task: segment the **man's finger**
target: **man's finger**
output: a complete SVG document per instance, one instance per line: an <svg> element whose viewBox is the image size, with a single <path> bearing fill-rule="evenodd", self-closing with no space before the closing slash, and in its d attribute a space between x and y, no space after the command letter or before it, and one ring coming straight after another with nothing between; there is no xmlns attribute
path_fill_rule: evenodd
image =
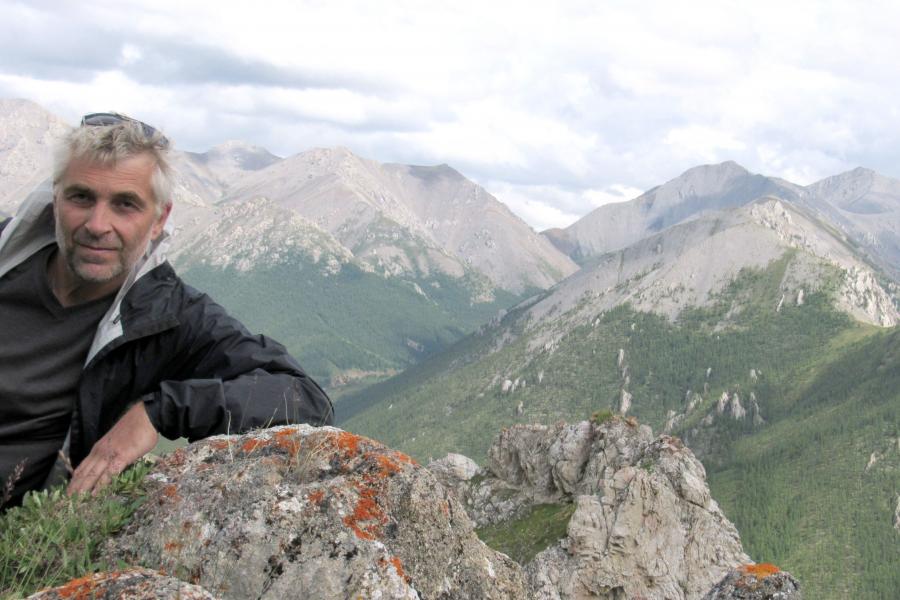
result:
<svg viewBox="0 0 900 600"><path fill-rule="evenodd" d="M69 495L79 492L90 492L97 480L106 469L106 461L96 456L89 455L81 465L77 468L69 485L67 491Z"/></svg>

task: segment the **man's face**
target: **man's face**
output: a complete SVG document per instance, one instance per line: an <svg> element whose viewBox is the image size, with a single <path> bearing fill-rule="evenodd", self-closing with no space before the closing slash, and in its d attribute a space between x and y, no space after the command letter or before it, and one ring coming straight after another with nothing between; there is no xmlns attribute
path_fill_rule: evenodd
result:
<svg viewBox="0 0 900 600"><path fill-rule="evenodd" d="M114 289L122 283L133 265L140 259L150 240L160 235L169 213L168 205L158 217L150 180L156 163L149 154L140 154L123 160L111 167L76 160L71 163L56 187L54 197L57 242L67 268L65 274L70 283Z"/></svg>

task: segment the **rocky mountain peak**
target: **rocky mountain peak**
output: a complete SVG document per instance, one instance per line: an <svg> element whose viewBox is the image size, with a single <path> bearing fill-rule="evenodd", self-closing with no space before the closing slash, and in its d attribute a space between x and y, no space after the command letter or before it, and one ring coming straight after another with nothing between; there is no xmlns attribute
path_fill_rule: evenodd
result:
<svg viewBox="0 0 900 600"><path fill-rule="evenodd" d="M867 168L858 167L850 171L829 177L807 186L807 191L819 201L825 201L844 211L859 214L873 214L900 211L900 180L887 177Z"/></svg>
<svg viewBox="0 0 900 600"><path fill-rule="evenodd" d="M209 162L226 161L230 162L244 171L253 171L262 169L282 159L262 147L238 140L230 140L215 146L206 152L205 156Z"/></svg>

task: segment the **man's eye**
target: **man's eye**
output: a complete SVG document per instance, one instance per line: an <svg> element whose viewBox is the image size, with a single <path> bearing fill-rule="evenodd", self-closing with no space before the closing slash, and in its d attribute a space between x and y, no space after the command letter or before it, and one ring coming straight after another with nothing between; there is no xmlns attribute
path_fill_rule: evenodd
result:
<svg viewBox="0 0 900 600"><path fill-rule="evenodd" d="M83 203L88 201L89 199L88 195L82 192L73 192L75 193L70 193L67 197L70 201L78 203Z"/></svg>
<svg viewBox="0 0 900 600"><path fill-rule="evenodd" d="M117 202L117 206L121 209L128 211L132 211L137 210L140 208L138 204L130 200L121 200Z"/></svg>

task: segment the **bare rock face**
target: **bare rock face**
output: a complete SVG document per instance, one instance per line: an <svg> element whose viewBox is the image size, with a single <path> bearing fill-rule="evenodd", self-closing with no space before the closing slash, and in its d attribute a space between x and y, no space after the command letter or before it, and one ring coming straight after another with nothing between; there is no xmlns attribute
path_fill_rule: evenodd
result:
<svg viewBox="0 0 900 600"><path fill-rule="evenodd" d="M27 600L54 600L77 599L106 600L168 600L175 598L182 600L216 600L213 596L199 586L193 585L148 569L137 568L125 571L93 574L69 582L61 586L41 591L29 596Z"/></svg>
<svg viewBox="0 0 900 600"><path fill-rule="evenodd" d="M732 571L702 598L705 600L802 600L800 585L789 573L782 571L773 565L765 563L744 565Z"/></svg>
<svg viewBox="0 0 900 600"><path fill-rule="evenodd" d="M491 449L487 477L473 481L466 507L479 526L513 518L535 504L552 502L576 504L564 540L538 554L526 567L530 597L536 600L645 598L650 599L699 599L731 569L748 562L735 529L710 496L703 466L677 438L664 435L654 438L650 429L629 418L614 417L601 424L591 423L516 426L502 430Z"/></svg>
<svg viewBox="0 0 900 600"><path fill-rule="evenodd" d="M238 436L217 436L178 450L161 461L147 479L149 497L128 527L106 545L106 558L154 567L200 585L220 598L372 598L395 599L432 598L523 598L524 580L520 567L505 556L491 550L477 539L471 522L459 502L438 483L432 473L405 456L371 440L329 427L289 426Z"/></svg>

